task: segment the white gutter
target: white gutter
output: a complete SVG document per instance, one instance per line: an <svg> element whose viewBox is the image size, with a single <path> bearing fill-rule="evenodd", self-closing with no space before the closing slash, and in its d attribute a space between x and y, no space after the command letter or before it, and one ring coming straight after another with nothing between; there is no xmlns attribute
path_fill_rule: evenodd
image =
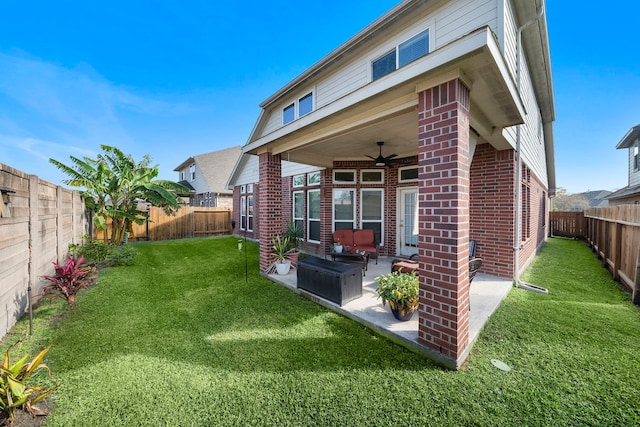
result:
<svg viewBox="0 0 640 427"><path fill-rule="evenodd" d="M546 293L548 290L533 285L525 284L520 282L520 252L521 204L522 200L521 187L521 172L522 166L521 149L522 129L523 124L517 126L516 145L517 164L516 179L516 187L515 222L514 220L515 228L514 244L515 270L515 274L514 281L515 287L519 287L540 292ZM522 44L522 32L528 27L541 19L544 13L545 5L543 0L536 16L518 28L517 33L516 68L516 83L518 95L521 97L521 76L522 72L521 68Z"/></svg>

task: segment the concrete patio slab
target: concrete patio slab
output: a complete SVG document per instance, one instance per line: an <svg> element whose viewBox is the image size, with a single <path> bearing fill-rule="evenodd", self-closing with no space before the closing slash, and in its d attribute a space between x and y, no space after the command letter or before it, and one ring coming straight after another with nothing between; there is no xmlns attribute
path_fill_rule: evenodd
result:
<svg viewBox="0 0 640 427"><path fill-rule="evenodd" d="M366 325L392 340L417 351L426 353L432 357L440 359L433 351L418 342L418 316L414 315L410 321L400 322L394 318L388 306L383 307L381 300L377 296L375 278L380 275L389 273L391 266L391 259L379 258L377 266L374 259L370 261L366 274L363 278L363 291L361 297L342 306L297 288L297 272L293 268L288 275L267 275L273 281L283 285L326 307ZM512 287L512 281L478 273L471 284L470 295L470 325L469 329L470 341L461 360L457 361L457 368L463 363L485 324Z"/></svg>

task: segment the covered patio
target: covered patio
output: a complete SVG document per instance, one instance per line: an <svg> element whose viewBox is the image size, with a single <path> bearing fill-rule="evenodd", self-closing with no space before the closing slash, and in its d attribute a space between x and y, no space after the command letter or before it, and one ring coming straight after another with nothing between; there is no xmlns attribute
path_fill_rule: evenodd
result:
<svg viewBox="0 0 640 427"><path fill-rule="evenodd" d="M411 349L425 353L448 366L448 360L443 358L437 353L418 341L418 327L419 317L417 312L410 321L400 322L394 318L388 306L383 307L381 300L377 297L375 278L380 275L389 273L391 266L391 258L381 257L376 264L370 261L366 274L363 278L363 296L342 306L297 288L297 271L292 269L289 274L285 275L272 274L267 276L273 281L289 288L314 301L332 310L363 324L394 341ZM471 284L469 297L471 309L469 313L469 344L466 349L465 358L489 318L512 287L512 281L478 272Z"/></svg>

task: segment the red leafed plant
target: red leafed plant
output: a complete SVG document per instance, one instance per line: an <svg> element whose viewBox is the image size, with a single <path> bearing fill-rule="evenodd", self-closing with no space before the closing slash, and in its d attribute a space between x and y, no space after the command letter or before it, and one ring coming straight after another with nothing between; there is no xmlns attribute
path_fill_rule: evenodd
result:
<svg viewBox="0 0 640 427"><path fill-rule="evenodd" d="M55 276L43 276L43 278L52 282L53 284L45 287L43 290L44 294L59 292L66 300L70 308L73 309L76 302L76 295L79 290L90 285L97 273L95 267L83 264L84 256L76 260L73 257L67 256L66 264L63 265L53 262L55 269Z"/></svg>

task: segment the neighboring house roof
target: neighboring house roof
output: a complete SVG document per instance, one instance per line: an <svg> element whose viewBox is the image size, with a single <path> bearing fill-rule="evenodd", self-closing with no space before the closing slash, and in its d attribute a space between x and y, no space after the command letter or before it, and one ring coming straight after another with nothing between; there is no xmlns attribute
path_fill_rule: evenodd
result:
<svg viewBox="0 0 640 427"><path fill-rule="evenodd" d="M611 191L603 190L599 190L595 191L590 191L581 193L589 202L591 207L604 207L608 206L607 200L609 195L613 193Z"/></svg>
<svg viewBox="0 0 640 427"><path fill-rule="evenodd" d="M609 200L613 200L627 198L636 196L640 196L640 185L635 185L637 186L625 187L614 192L610 194L607 198Z"/></svg>
<svg viewBox="0 0 640 427"><path fill-rule="evenodd" d="M178 184L182 185L187 188L190 192L194 192L195 190L195 189L188 181L184 180L180 181L179 180Z"/></svg>
<svg viewBox="0 0 640 427"><path fill-rule="evenodd" d="M615 149L631 148L635 144L637 140L640 135L640 125L635 125L637 126L632 127L617 145Z"/></svg>
<svg viewBox="0 0 640 427"><path fill-rule="evenodd" d="M239 145L225 149L197 155L190 157L173 170L178 172L187 168L194 163L203 175L210 192L225 194L232 194L226 187L227 181L240 157L242 149ZM194 188L190 184L189 187Z"/></svg>

